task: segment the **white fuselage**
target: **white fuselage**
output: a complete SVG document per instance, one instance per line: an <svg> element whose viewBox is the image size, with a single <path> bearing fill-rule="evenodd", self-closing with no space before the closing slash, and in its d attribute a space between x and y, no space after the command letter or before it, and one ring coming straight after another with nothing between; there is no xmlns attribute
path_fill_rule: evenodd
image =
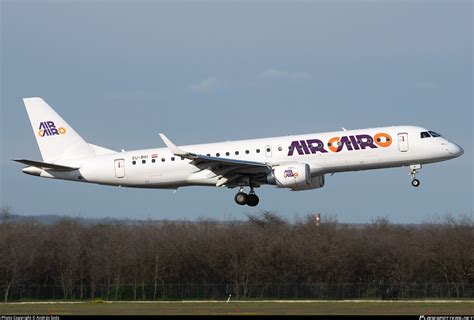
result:
<svg viewBox="0 0 474 320"><path fill-rule="evenodd" d="M424 128L412 126L395 126L389 127L321 133L278 137L183 146L179 147L191 153L213 157L266 163L272 166L290 163L304 163L309 165L312 178L329 173L427 164L447 160L460 156L463 152L462 148L442 137L421 137L421 132L428 132ZM112 153L100 154L90 157L60 161L62 165L81 168L70 172L53 172L43 169L38 176L117 186L148 188L174 188L197 185L214 186L218 185L219 175L212 170L195 166L190 159L174 155L168 147Z"/></svg>

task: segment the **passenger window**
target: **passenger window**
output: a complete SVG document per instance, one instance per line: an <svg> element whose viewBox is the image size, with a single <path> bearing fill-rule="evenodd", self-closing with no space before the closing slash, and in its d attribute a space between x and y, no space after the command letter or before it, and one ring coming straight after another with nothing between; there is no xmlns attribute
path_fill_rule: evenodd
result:
<svg viewBox="0 0 474 320"><path fill-rule="evenodd" d="M142 164L145 164L146 162L146 160L142 160Z"/></svg>
<svg viewBox="0 0 474 320"><path fill-rule="evenodd" d="M239 155L239 151L235 151L235 155Z"/></svg>
<svg viewBox="0 0 474 320"><path fill-rule="evenodd" d="M269 152L272 150L269 148L267 148L266 151Z"/></svg>
<svg viewBox="0 0 474 320"><path fill-rule="evenodd" d="M427 132L421 132L421 139L426 138L430 138L431 137L429 133Z"/></svg>
<svg viewBox="0 0 474 320"><path fill-rule="evenodd" d="M175 161L175 157L171 157L171 161Z"/></svg>
<svg viewBox="0 0 474 320"><path fill-rule="evenodd" d="M165 162L165 158L162 158L161 161L164 162Z"/></svg>
<svg viewBox="0 0 474 320"><path fill-rule="evenodd" d="M155 163L157 161L154 159L152 159L152 163Z"/></svg>
<svg viewBox="0 0 474 320"><path fill-rule="evenodd" d="M282 147L278 147L278 151L282 151Z"/></svg>
<svg viewBox="0 0 474 320"><path fill-rule="evenodd" d="M136 161L132 161L132 164L135 165L136 163Z"/></svg>
<svg viewBox="0 0 474 320"><path fill-rule="evenodd" d="M256 153L260 153L260 149L256 149Z"/></svg>
<svg viewBox="0 0 474 320"><path fill-rule="evenodd" d="M229 156L231 154L228 152L226 152L226 156Z"/></svg>
<svg viewBox="0 0 474 320"><path fill-rule="evenodd" d="M249 150L246 150L245 153L248 154L249 154Z"/></svg>
<svg viewBox="0 0 474 320"><path fill-rule="evenodd" d="M220 153L216 153L216 157L219 157L220 155Z"/></svg>

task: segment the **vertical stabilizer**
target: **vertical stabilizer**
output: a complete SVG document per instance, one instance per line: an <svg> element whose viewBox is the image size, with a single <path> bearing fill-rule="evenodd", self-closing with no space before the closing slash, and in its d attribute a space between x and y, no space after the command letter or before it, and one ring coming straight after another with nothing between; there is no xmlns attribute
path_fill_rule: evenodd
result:
<svg viewBox="0 0 474 320"><path fill-rule="evenodd" d="M32 127L38 145L44 162L54 162L62 160L82 158L96 155L91 146L65 121L41 98L25 98L23 99Z"/></svg>

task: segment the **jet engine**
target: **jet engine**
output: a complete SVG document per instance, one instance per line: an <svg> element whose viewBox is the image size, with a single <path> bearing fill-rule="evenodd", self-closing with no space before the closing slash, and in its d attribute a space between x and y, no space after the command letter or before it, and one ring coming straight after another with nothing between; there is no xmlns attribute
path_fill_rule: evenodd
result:
<svg viewBox="0 0 474 320"><path fill-rule="evenodd" d="M295 191L314 189L323 187L325 182L324 175L322 175L312 178L311 176L310 165L303 163L292 163L284 165L275 167L273 171L267 175L267 180L268 184L275 185L279 188L289 188Z"/></svg>

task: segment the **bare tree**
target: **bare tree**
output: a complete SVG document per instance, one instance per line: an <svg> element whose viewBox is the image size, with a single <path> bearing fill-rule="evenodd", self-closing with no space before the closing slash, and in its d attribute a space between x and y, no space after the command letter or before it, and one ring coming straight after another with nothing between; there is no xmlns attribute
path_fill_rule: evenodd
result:
<svg viewBox="0 0 474 320"><path fill-rule="evenodd" d="M10 208L5 206L5 207L0 208L0 218L1 224L5 224L9 222L11 220L12 216L11 210Z"/></svg>
<svg viewBox="0 0 474 320"><path fill-rule="evenodd" d="M3 290L3 300L38 296L54 298L60 293L64 299L82 298L131 299L202 298L231 294L237 298L264 296L344 297L378 296L396 298L399 290L401 297L409 297L410 292L403 289L407 286L421 286L422 296L427 297L431 294L462 297L472 296L474 285L474 228L472 216L449 217L421 225L397 225L385 218L373 220L369 225L356 225L340 224L335 218L325 219L321 225L315 224L314 215L292 224L272 211L248 216L248 220L225 223L208 220L169 222L120 222L106 221L99 224L86 224L71 219L50 225L27 222L11 221L0 223L0 286ZM300 285L312 289L299 294ZM273 290L281 285L293 290ZM343 291L346 285L352 286L349 291Z"/></svg>
<svg viewBox="0 0 474 320"><path fill-rule="evenodd" d="M16 224L2 225L0 235L0 254L1 268L3 269L4 297L4 301L7 302L11 291L15 285L26 281L32 276L32 272L35 268L35 261L42 246L40 235L42 230L36 225L28 223Z"/></svg>
<svg viewBox="0 0 474 320"><path fill-rule="evenodd" d="M73 291L75 283L79 280L79 273L81 262L81 244L79 231L80 225L77 221L69 220L64 220L53 226L48 234L47 244L50 249L48 252L51 256L48 260L56 266L55 270L62 288L64 299L73 298Z"/></svg>

